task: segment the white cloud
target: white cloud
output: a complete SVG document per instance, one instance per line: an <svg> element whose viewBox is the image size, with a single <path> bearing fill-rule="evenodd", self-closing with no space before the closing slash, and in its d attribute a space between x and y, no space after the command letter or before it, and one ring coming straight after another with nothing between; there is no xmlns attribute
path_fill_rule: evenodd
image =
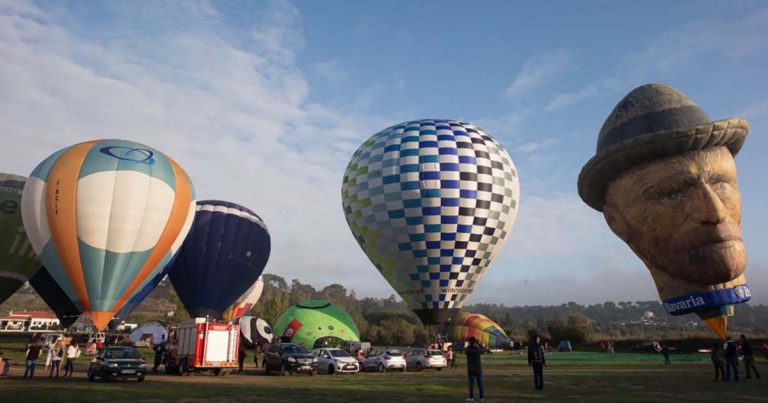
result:
<svg viewBox="0 0 768 403"><path fill-rule="evenodd" d="M550 79L566 70L570 64L570 59L566 51L561 50L557 50L537 55L525 62L520 72L514 81L505 91L505 96L518 96L542 86L546 84Z"/></svg>
<svg viewBox="0 0 768 403"><path fill-rule="evenodd" d="M329 85L334 86L339 84L347 78L347 72L341 66L341 62L336 59L318 63L316 63L312 68L312 74L316 77L328 83Z"/></svg>
<svg viewBox="0 0 768 403"><path fill-rule="evenodd" d="M252 208L265 219L273 235L273 252L266 271L321 284L331 271L334 279L354 279L358 267L365 267L366 273L374 272L350 234L341 210L340 190L342 175L349 156L374 127L387 127L382 119L332 110L322 105L306 103L310 83L292 63L302 45L298 13L284 2L267 9L261 18L269 24L250 29L256 42L243 48L227 40L207 12L200 16L195 9L179 10L169 7L166 11L177 19L193 19L200 22L168 35L123 37L100 44L74 35L53 15L50 22L0 13L0 59L10 62L0 63L0 103L7 106L0 109L4 158L0 160L0 171L27 174L46 156L69 144L95 138L126 138L156 147L177 160L189 172L200 198L231 200ZM383 278L374 287L387 287Z"/></svg>
<svg viewBox="0 0 768 403"><path fill-rule="evenodd" d="M541 141L535 141L526 143L515 147L516 151L528 154L535 152L547 147L555 145L558 143L558 140L553 138L548 138Z"/></svg>

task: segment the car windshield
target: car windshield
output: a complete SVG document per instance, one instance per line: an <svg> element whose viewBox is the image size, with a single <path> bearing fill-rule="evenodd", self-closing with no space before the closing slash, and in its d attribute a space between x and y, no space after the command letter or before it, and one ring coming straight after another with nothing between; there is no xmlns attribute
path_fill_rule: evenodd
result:
<svg viewBox="0 0 768 403"><path fill-rule="evenodd" d="M403 354L398 350L389 350L387 353L391 356L400 356Z"/></svg>
<svg viewBox="0 0 768 403"><path fill-rule="evenodd" d="M104 358L109 359L126 359L141 358L141 357L137 350L133 348L120 348L116 349L107 349L104 353Z"/></svg>
<svg viewBox="0 0 768 403"><path fill-rule="evenodd" d="M351 357L349 353L348 353L344 350L329 350L330 353L332 357L338 358L339 357Z"/></svg>
<svg viewBox="0 0 768 403"><path fill-rule="evenodd" d="M307 353L307 351L303 347L291 344L286 344L288 345L283 345L282 348L283 352L288 353Z"/></svg>
<svg viewBox="0 0 768 403"><path fill-rule="evenodd" d="M441 356L442 354L443 353L439 350L429 350L429 355L436 356Z"/></svg>

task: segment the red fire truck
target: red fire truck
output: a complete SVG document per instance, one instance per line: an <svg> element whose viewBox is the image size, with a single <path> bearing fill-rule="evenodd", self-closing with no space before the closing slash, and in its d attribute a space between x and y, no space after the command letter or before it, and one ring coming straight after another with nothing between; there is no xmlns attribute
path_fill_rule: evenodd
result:
<svg viewBox="0 0 768 403"><path fill-rule="evenodd" d="M204 318L193 318L184 322L177 327L170 329L167 346L166 373L187 374L191 372L212 371L216 375L229 373L231 369L238 367L239 333L239 325L225 322L220 323Z"/></svg>

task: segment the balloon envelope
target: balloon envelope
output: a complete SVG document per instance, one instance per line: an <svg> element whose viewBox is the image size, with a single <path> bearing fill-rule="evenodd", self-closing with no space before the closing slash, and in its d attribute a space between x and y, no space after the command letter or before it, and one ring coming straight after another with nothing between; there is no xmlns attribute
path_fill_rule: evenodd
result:
<svg viewBox="0 0 768 403"><path fill-rule="evenodd" d="M64 291L57 283L45 267L42 267L35 275L30 278L29 283L56 315L59 320L62 327L67 328L71 326L80 316L82 312L70 299Z"/></svg>
<svg viewBox="0 0 768 403"><path fill-rule="evenodd" d="M206 200L198 203L194 221L192 228L169 271L169 277L180 299L191 316L219 318L226 309L253 284L263 271L269 257L271 245L268 229L260 217L245 207L225 201Z"/></svg>
<svg viewBox="0 0 768 403"><path fill-rule="evenodd" d="M186 174L178 164L157 150L134 142L119 140L95 140L74 145L54 153L35 168L26 184L22 197L22 214L25 228L35 251L55 281L79 310L88 313L99 330L104 329L114 314L165 266L185 237L194 216L194 196L192 186Z"/></svg>
<svg viewBox="0 0 768 403"><path fill-rule="evenodd" d="M250 316L242 316L234 320L240 325L242 337L251 345L264 343L271 343L273 339L272 329L268 323L262 319Z"/></svg>
<svg viewBox="0 0 768 403"><path fill-rule="evenodd" d="M402 123L379 132L367 140L355 153L346 169L342 187L342 199L345 216L352 232L362 248L380 272L425 324L444 323L457 313L483 276L490 263L498 253L513 226L517 214L519 195L519 181L512 159L502 145L482 130L470 124L451 120L422 120Z"/></svg>
<svg viewBox="0 0 768 403"><path fill-rule="evenodd" d="M484 315L461 312L455 317L447 327L447 333L448 339L454 342L461 342L466 341L471 337L475 337L480 344L489 348L500 348L509 347L511 340L499 325Z"/></svg>
<svg viewBox="0 0 768 403"><path fill-rule="evenodd" d="M249 313L251 309L259 299L263 291L264 283L261 276L259 276L255 283L222 314L222 319L227 321L238 318Z"/></svg>
<svg viewBox="0 0 768 403"><path fill-rule="evenodd" d="M273 329L275 335L285 341L298 344L308 349L324 347L333 347L344 341L359 341L360 333L351 316L339 307L324 300L307 300L288 309L278 318Z"/></svg>
<svg viewBox="0 0 768 403"><path fill-rule="evenodd" d="M24 285L40 268L40 263L28 239L22 223L21 206L21 197L23 188L27 178L22 176L0 173L0 303L2 303Z"/></svg>

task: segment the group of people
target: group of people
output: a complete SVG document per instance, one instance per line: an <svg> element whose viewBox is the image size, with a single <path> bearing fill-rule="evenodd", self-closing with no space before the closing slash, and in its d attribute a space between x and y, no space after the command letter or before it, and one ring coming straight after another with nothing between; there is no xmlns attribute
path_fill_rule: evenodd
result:
<svg viewBox="0 0 768 403"><path fill-rule="evenodd" d="M474 387L477 382L479 401L484 401L484 393L482 369L482 361L481 357L485 350L478 342L475 337L469 337L468 344L464 351L466 356L469 387L469 396L465 401L475 401ZM535 391L543 391L543 369L546 363L545 353L546 349L545 345L542 341L540 336L535 336L529 345L528 350L528 365L533 369L534 387Z"/></svg>
<svg viewBox="0 0 768 403"><path fill-rule="evenodd" d="M746 379L752 379L751 373L754 372L756 379L760 379L760 375L754 363L754 350L751 344L743 333L740 337L740 342L736 343L731 337L727 337L725 344L714 343L711 353L711 358L715 371L714 383L721 379L724 383L732 380L735 382L739 382L739 355L743 356L742 357L746 372Z"/></svg>
<svg viewBox="0 0 768 403"><path fill-rule="evenodd" d="M45 371L49 373L49 378L54 377L54 369L57 379L60 375L60 369L63 361L65 362L64 367L64 373L63 377L71 377L74 370L74 362L79 357L81 352L76 342L71 342L65 346L63 339L58 339L44 347L37 343L31 343L26 346L25 353L25 371L23 379L33 379L37 362L43 353L45 348L46 357L45 362Z"/></svg>

